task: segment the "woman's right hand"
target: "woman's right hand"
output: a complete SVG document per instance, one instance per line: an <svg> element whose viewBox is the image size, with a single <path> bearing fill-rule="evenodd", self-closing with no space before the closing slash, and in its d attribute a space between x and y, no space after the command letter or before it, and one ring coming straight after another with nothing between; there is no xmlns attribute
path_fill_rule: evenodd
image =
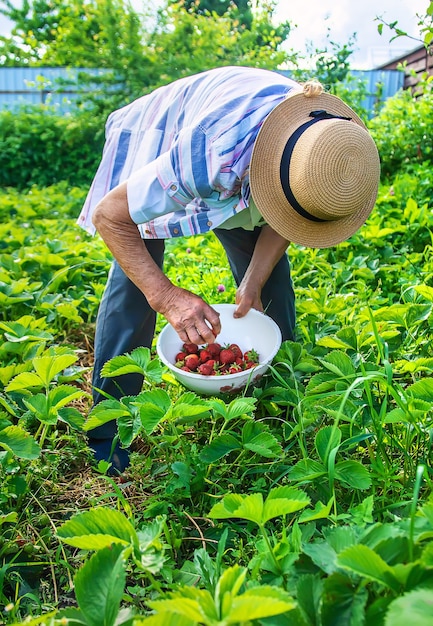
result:
<svg viewBox="0 0 433 626"><path fill-rule="evenodd" d="M170 283L170 285L160 296L155 304L154 308L165 317L177 332L182 342L199 344L213 343L221 330L220 317L218 313L200 297L187 290L176 286Z"/></svg>

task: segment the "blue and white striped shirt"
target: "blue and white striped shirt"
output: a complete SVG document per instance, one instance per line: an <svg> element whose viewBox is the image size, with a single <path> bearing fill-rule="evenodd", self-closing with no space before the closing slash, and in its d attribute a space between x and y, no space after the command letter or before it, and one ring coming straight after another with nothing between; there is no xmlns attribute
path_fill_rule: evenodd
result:
<svg viewBox="0 0 433 626"><path fill-rule="evenodd" d="M138 99L110 115L106 127L106 141L101 162L80 215L78 223L91 233L95 232L91 218L94 207L112 188L127 180L127 193L130 216L139 227L142 238L166 238L203 233L217 227L248 206L250 193L248 171L253 146L262 122L276 105L284 99L290 90L299 88L297 83L273 71L244 67L222 67L178 80Z"/></svg>

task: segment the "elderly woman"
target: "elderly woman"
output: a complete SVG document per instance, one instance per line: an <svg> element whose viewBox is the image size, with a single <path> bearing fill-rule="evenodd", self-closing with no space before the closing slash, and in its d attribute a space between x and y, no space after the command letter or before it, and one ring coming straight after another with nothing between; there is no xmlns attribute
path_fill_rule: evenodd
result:
<svg viewBox="0 0 433 626"><path fill-rule="evenodd" d="M163 315L177 331L182 342L211 343L221 330L218 313L200 297L170 282L163 272L164 239L214 232L224 248L237 285L235 316L242 317L253 307L270 315L278 323L284 339L294 339L295 301L286 251L290 242L311 247L330 247L350 237L366 220L375 203L379 179L379 158L374 142L357 114L337 97L325 93L317 82L302 86L276 72L246 67L222 67L175 81L109 115L102 159L78 222L91 233L98 231L115 258L98 313L95 341L94 403L107 396L135 395L141 391L142 380L139 375L124 376L121 380L101 379L100 370L107 360L141 346L152 346L157 312ZM90 432L90 444L97 458L109 458L116 423L110 423ZM117 447L112 458L114 468L121 472L128 463L128 452Z"/></svg>

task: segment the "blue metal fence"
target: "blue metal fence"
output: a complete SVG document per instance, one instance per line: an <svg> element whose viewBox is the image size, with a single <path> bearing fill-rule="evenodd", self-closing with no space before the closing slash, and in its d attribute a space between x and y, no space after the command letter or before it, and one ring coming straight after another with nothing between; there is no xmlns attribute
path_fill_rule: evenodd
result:
<svg viewBox="0 0 433 626"><path fill-rule="evenodd" d="M105 74L104 70L86 68L36 67L8 67L0 69L0 109L6 109L13 110L22 105L48 104L53 106L61 112L71 111L76 105L77 100L84 94L93 92L95 87L87 81L83 81L79 75L83 73L97 77Z"/></svg>
<svg viewBox="0 0 433 626"><path fill-rule="evenodd" d="M13 110L22 105L31 105L43 103L55 106L59 112L64 113L73 110L78 99L86 92L91 92L95 89L90 82L80 80L80 73L84 73L99 76L103 74L105 70L89 69L80 69L37 67L25 68L19 67L0 68L0 109L8 109ZM366 111L373 113L379 101L384 101L403 88L404 72L397 70L352 70L351 75L351 80L346 84L349 89L354 89L363 83L366 95L363 105ZM290 72L280 72L286 75ZM66 79L68 84L63 84Z"/></svg>

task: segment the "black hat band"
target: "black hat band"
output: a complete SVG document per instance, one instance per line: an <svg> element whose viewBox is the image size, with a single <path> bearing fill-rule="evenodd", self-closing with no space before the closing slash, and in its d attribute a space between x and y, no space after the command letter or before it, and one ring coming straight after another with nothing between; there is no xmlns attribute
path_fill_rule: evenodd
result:
<svg viewBox="0 0 433 626"><path fill-rule="evenodd" d="M284 148L280 164L280 177L282 188L287 199L290 204L300 216L315 222L323 222L328 221L317 217L311 214L307 211L299 204L294 195L290 186L289 175L290 164L294 148L297 142L304 132L313 124L320 121L330 119L336 119L351 120L351 118L331 114L323 110L314 110L309 115L312 119L299 126L289 138Z"/></svg>

